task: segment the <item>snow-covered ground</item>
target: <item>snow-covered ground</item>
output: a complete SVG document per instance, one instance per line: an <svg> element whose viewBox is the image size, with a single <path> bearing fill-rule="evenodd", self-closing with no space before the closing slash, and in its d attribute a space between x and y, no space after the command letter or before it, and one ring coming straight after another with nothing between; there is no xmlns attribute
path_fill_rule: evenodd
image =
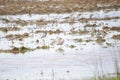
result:
<svg viewBox="0 0 120 80"><path fill-rule="evenodd" d="M118 59L118 63L120 60L120 41L112 39L112 36L115 35L120 34L120 33L119 31L105 30L102 29L107 26L108 29L114 27L120 27L120 10L116 10L112 9L114 10L104 11L102 10L94 12L76 12L72 13L56 14L46 14L42 15L38 14L32 14L31 16L27 14L19 15L4 15L0 16L0 53L0 80L80 80L87 77L88 78L94 76L98 71L101 75L103 70L106 75L111 74L115 72L115 68L114 63L115 58ZM15 47L19 48L23 46L30 49L31 50L27 51L23 54L21 52L18 54L14 54L8 50L12 50ZM19 37L15 37L15 35L21 35L25 34L26 32L28 35L27 37L23 36L22 35L22 39ZM9 30L9 26L10 27L16 27L21 29L19 30ZM9 35L14 35L13 39L10 39L9 37L5 37ZM46 49L41 48L39 50L38 47L42 47L46 46L50 48ZM103 41L97 41L98 37L102 38ZM24 21L28 25L23 25ZM2 28L7 28L8 30L4 29L4 32ZM101 64L102 66L104 68L101 68ZM93 31L96 30L97 32ZM23 26L20 25L22 24Z"/></svg>

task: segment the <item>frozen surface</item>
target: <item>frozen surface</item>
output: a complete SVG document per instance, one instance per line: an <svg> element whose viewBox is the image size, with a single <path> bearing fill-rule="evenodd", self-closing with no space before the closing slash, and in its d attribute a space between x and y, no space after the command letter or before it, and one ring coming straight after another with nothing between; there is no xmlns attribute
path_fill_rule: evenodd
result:
<svg viewBox="0 0 120 80"><path fill-rule="evenodd" d="M15 80L81 80L82 78L94 76L95 73L100 72L100 74L102 74L101 69L101 63L104 70L107 75L115 72L114 67L114 63L115 57L119 63L120 59L120 42L119 40L115 40L111 38L113 35L120 34L120 32L118 31L106 31L106 34L103 33L103 27L107 25L110 29L111 28L115 26L120 27L120 13L119 9L118 11L113 10L106 12L102 10L101 11L95 12L81 12L83 13L77 12L73 13L55 14L43 14L45 15L33 14L32 14L31 18L28 14L18 15L6 15L0 16L0 29L1 27L0 36L0 51L1 49L0 58L0 80L8 80L6 79ZM37 20L52 21L52 20L56 22L51 23L51 22L46 23L48 24L40 25L34 24L30 24L23 26L20 25L15 23L9 22L11 21L15 22L16 21L25 21L29 23L31 22L35 23ZM9 52L5 52L6 50L10 50L14 47L21 47L23 46L32 49L31 51L28 51L23 54L22 53L16 54L11 53ZM22 36L23 39L21 40L18 38L13 37L13 39L6 38L7 35L22 35L26 33L30 34L26 37ZM9 31L9 29L6 33L3 28L15 27L13 26L20 28L20 30ZM100 44L96 42L96 38L100 36L106 40ZM47 49L37 49L38 46L48 46L51 48ZM90 25L95 24L97 25L94 27L90 27L90 26L85 28L86 25ZM82 33L81 32L85 30L89 31L90 32L86 34ZM100 32L96 33L91 32L95 29L99 31ZM10 20L8 23L4 23L5 19ZM79 21L83 18L87 20L88 21ZM61 32L59 33L55 32L56 30L60 30ZM89 42L85 41L87 40L92 40ZM106 19L106 18L111 18L107 20ZM79 32L79 33L73 33L75 32ZM82 41L79 40L82 39ZM44 32L46 31L47 33ZM75 41L78 40L77 42ZM61 42L62 44L59 43Z"/></svg>

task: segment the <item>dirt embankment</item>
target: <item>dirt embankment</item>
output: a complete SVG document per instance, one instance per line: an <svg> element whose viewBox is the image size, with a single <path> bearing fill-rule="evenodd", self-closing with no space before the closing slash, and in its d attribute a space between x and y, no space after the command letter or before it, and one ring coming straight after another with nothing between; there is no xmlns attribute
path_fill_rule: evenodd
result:
<svg viewBox="0 0 120 80"><path fill-rule="evenodd" d="M22 0L24 1L18 0L17 1L11 0L0 0L0 15L4 15L9 14L9 15L13 14L11 15L18 14L23 14L27 13L31 15L33 13L38 14L53 13L63 13L67 12L80 11L93 11L103 9L111 8L118 9L120 6L120 0L60 0L62 1L58 0L54 1L53 0L45 1L38 1L34 0L36 1Z"/></svg>

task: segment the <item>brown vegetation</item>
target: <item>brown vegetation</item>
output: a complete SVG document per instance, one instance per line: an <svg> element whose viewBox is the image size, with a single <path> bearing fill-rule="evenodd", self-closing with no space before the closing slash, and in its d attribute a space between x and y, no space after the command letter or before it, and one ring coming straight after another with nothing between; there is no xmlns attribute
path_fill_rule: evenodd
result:
<svg viewBox="0 0 120 80"><path fill-rule="evenodd" d="M29 37L29 34L27 33L23 33L25 34L11 34L6 36L6 38L11 40L16 39L21 39Z"/></svg>
<svg viewBox="0 0 120 80"><path fill-rule="evenodd" d="M116 34L118 35L114 35L113 34L112 39L120 40L120 34Z"/></svg>
<svg viewBox="0 0 120 80"><path fill-rule="evenodd" d="M33 50L28 48L27 48L23 46L19 47L13 47L12 49L8 50L0 50L0 52L11 53L16 54L20 53L24 53L28 51Z"/></svg>
<svg viewBox="0 0 120 80"><path fill-rule="evenodd" d="M17 27L2 27L1 26L0 31L4 32L13 31L19 31L21 29Z"/></svg>
<svg viewBox="0 0 120 80"><path fill-rule="evenodd" d="M57 1L59 0L54 1L50 0L52 1L41 1L33 0L35 1L31 0L33 1L25 0L0 0L0 5L4 6L2 7L0 7L0 15L10 14L14 15L15 14L23 14L27 13L31 15L33 13L39 14L50 13L62 13L66 12L81 11L90 11L104 9L111 8L118 9L120 7L119 2L120 4L120 0L113 0L115 1L111 0L65 0L59 1L61 0ZM103 5L108 5L109 3L109 6L105 6ZM101 5L103 6L98 6L98 4Z"/></svg>
<svg viewBox="0 0 120 80"><path fill-rule="evenodd" d="M39 30L35 32L36 34L39 33L47 33L51 35L52 34L60 34L62 31L58 29L54 30L47 30L49 31L45 30Z"/></svg>
<svg viewBox="0 0 120 80"><path fill-rule="evenodd" d="M28 48L27 48L23 46L19 48L15 47L12 49L8 51L15 54L20 53L24 53L30 49Z"/></svg>
<svg viewBox="0 0 120 80"><path fill-rule="evenodd" d="M105 39L101 37L97 37L96 42L96 43L101 44L106 41Z"/></svg>
<svg viewBox="0 0 120 80"><path fill-rule="evenodd" d="M120 27L112 27L111 30L120 32Z"/></svg>

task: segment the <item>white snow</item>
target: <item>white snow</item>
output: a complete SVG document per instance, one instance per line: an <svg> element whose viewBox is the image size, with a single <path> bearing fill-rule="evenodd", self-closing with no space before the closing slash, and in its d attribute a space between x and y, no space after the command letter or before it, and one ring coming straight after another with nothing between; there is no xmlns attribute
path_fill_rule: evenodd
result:
<svg viewBox="0 0 120 80"><path fill-rule="evenodd" d="M107 48L102 48L106 46L104 42L102 45L100 45L93 41L94 42L75 42L74 39L81 39L85 40L90 39L94 40L97 38L95 37L91 37L91 34L82 35L78 34L69 34L71 29L77 30L84 30L84 25L89 24L94 24L92 23L100 24L102 24L95 28L100 30L105 26L111 27L116 26L120 26L120 19L104 20L98 20L96 21L94 20L83 23L79 21L78 20L82 18L106 18L106 16L110 18L115 17L120 17L120 10L116 11L112 10L108 12L101 10L102 11L90 12L77 12L73 13L55 14L45 14L41 15L37 14L32 14L32 18L28 14L18 15L6 15L0 16L0 28L5 27L11 27L6 24L2 23L2 18L5 18L9 20L17 20L19 19L27 21L33 21L42 20L42 19L46 21L52 20L56 20L58 22L54 23L49 23L46 25L39 26L35 25L17 26L22 29L19 31L8 31L7 33L0 31L0 49L2 50L6 50L11 49L11 46L19 47L24 46L33 49L39 46L41 46L45 45L50 46L50 49L39 49L21 54L16 54L0 52L0 80L8 80L6 79L15 80L13 79L20 80L81 80L82 78L94 76L95 72L98 71L102 74L100 66L101 66L101 64L100 59L102 62L103 68L106 74L115 72L114 67L114 57L113 55L117 56L118 62L120 61L119 55L120 45L120 41L118 40L113 40L111 39L112 35L116 34L120 34L120 32L114 32L108 33L105 37L106 41L115 45ZM23 39L23 41L13 40L14 44L10 41L5 38L6 35L13 34L23 34L25 33L29 33L29 37ZM45 38L40 37L44 35L44 33L39 33L35 34L35 31L44 30L44 31L53 30L57 30L55 29L59 29L64 32L63 33L57 34L47 34ZM65 20L70 20L72 14L72 18L76 20L76 23L71 24L67 23L59 23ZM58 45L55 42L54 45L51 45L53 39L57 42L58 42L61 37L64 41L63 45ZM74 44L75 48L70 48L69 46ZM59 48L63 49L63 52L57 51ZM37 44L36 40L40 40ZM8 24L12 25L12 22Z"/></svg>

